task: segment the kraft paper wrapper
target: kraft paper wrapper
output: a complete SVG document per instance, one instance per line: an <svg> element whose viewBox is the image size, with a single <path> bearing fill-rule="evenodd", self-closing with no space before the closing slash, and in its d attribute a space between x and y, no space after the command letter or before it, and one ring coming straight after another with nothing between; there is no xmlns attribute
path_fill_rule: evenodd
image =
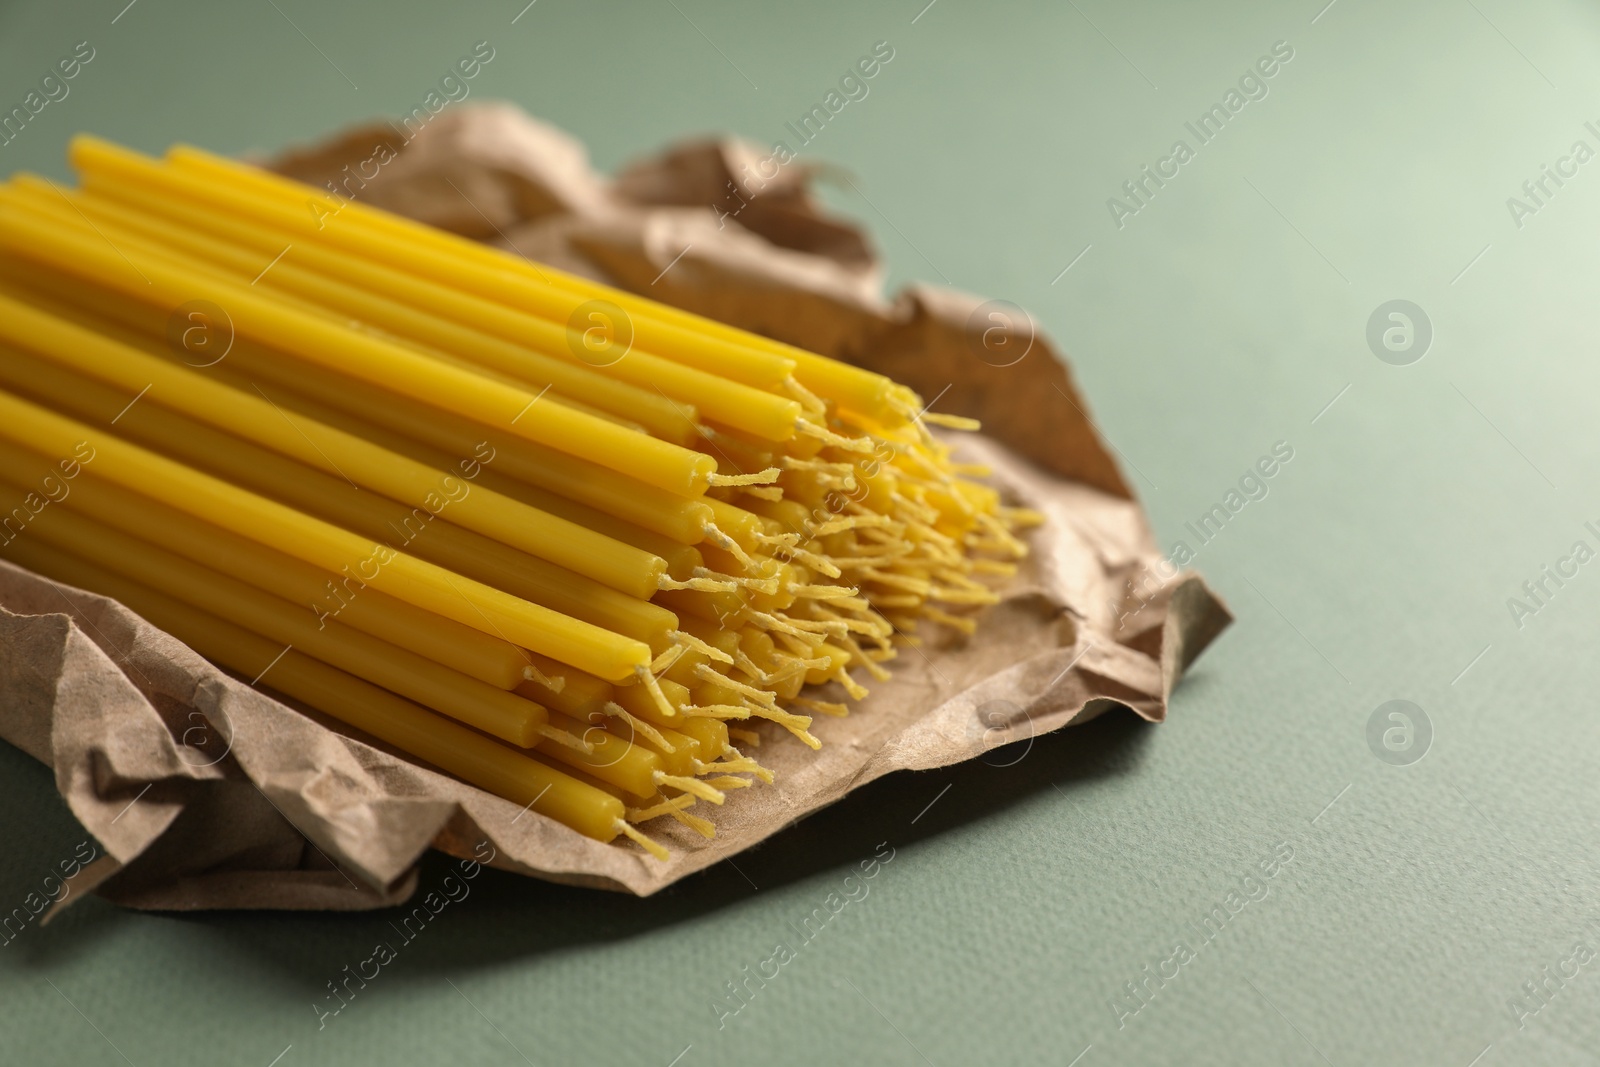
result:
<svg viewBox="0 0 1600 1067"><path fill-rule="evenodd" d="M689 143L630 166L611 183L593 173L578 142L506 105L449 109L409 141L389 124L362 129L275 162L282 171L316 184L345 177L383 145L396 153L358 198L574 271L886 373L938 401L938 410L982 418L984 435L958 435L964 459L991 465L1005 494L1048 517L1028 538L1033 553L972 638L901 651L893 675L844 719L816 718L817 754L767 723L757 756L777 773L776 785L730 792L711 842L665 818L648 827L673 850L661 863L631 845L605 845L408 759L317 714L292 707L217 669L119 604L0 563L0 735L54 769L57 789L106 853L84 875L101 895L127 906L162 909L241 908L359 909L398 904L414 891L418 858L431 846L467 858L487 838L499 867L535 877L645 895L746 848L889 771L943 767L1122 706L1159 722L1181 673L1232 619L1199 577L1183 573L1154 587L1149 576L1160 561L1147 521L1099 437L1058 351L1024 319L1002 365L979 341L991 321L976 297L919 285L885 302L875 254L860 229L821 213L808 191L816 173L797 161L760 184L757 149L734 141Z"/></svg>

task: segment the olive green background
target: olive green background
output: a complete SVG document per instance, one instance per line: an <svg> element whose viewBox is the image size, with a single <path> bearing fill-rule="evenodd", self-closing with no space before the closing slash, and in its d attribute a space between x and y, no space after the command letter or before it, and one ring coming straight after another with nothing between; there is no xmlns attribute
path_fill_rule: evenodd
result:
<svg viewBox="0 0 1600 1067"><path fill-rule="evenodd" d="M645 902L485 873L340 1014L317 1024L324 984L392 935L389 915L134 914L91 900L0 949L0 1046L13 1064L599 1063L653 1065L818 1063L1557 1064L1590 1062L1600 1034L1600 962L1547 989L1520 1020L1506 1002L1600 936L1595 886L1599 563L1588 563L1519 628L1506 603L1600 521L1596 283L1600 278L1600 161L1587 163L1518 228L1505 201L1600 121L1600 14L1578 1L1324 2L1133 5L1106 3L744 5L693 0L584 5L558 0L482 4L179 3L103 0L0 8L0 104L7 110L80 39L98 50L92 64L0 156L0 167L63 175L66 139L81 128L155 151L178 139L229 152L277 148L370 116L409 109L480 39L497 50L472 97L511 99L583 138L603 170L679 137L723 130L771 143L880 40L895 57L803 152L849 173L826 199L867 224L887 256L891 286L922 278L1026 305L1063 346L1166 545L1172 544L1280 440L1294 457L1194 560L1236 610L1239 623L1196 665L1160 728L1118 717L990 754L989 764L884 780L737 859ZM82 839L43 768L9 747L0 752L1 909L10 910ZM1169 147L1278 40L1294 59L1136 215L1117 228L1105 201ZM723 1027L711 1007L727 983L764 960L883 841L895 852L868 887ZM1433 323L1432 347L1408 367L1380 362L1364 339L1369 315L1392 298L1415 301ZM1432 722L1431 749L1408 767L1380 761L1366 740L1369 716L1388 699L1413 700ZM1179 940L1195 954L1135 1015L1111 1007L1123 984L1166 969ZM1236 915L1203 947L1197 924L1233 890ZM1260 866L1283 842L1294 857L1266 879ZM438 886L449 868L430 861L422 885Z"/></svg>

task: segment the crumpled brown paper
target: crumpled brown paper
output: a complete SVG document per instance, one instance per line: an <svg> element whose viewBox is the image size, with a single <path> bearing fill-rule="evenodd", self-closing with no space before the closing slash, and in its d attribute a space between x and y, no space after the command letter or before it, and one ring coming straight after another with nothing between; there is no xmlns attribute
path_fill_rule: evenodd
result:
<svg viewBox="0 0 1600 1067"><path fill-rule="evenodd" d="M710 843L667 819L650 825L674 850L663 864L630 846L602 845L538 815L415 763L313 712L293 708L222 672L116 603L0 563L0 735L54 768L58 790L106 854L79 876L109 899L132 907L356 909L397 904L414 890L418 857L430 846L464 857L496 855L492 865L551 880L648 894L745 848L884 773L957 764L1006 742L1071 725L1121 705L1157 722L1181 673L1232 619L1198 576L1171 574L1054 347L1018 309L923 285L884 301L876 256L859 228L822 214L808 190L816 172L797 160L767 176L760 151L735 141L689 143L631 165L611 184L591 172L578 142L504 104L449 109L409 140L388 124L361 129L277 161L278 169L316 185L339 181L359 199L696 311L883 372L937 400L938 410L982 418L986 434L959 437L965 458L990 465L1007 495L1048 517L1030 536L1032 555L973 638L901 653L893 676L843 719L818 718L819 754L765 723L760 759L777 773L776 785L730 793ZM376 178L352 183L349 171L382 145L395 153Z"/></svg>

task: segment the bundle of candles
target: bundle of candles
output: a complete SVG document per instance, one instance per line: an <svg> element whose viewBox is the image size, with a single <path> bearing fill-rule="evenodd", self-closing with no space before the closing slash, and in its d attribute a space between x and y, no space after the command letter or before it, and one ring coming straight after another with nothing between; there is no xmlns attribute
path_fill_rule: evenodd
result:
<svg viewBox="0 0 1600 1067"><path fill-rule="evenodd" d="M773 780L757 758L767 720L815 750L814 715L842 716L901 649L939 626L966 632L1025 550L1016 533L1039 517L1004 504L926 425L972 430L971 420L927 412L914 392L884 377L577 277L186 146L156 160L83 136L71 148L79 189L20 174L0 189L0 556L43 574L117 599L221 666L484 789L607 843L625 836L661 858L666 849L637 825L668 817L711 837L710 813L730 792Z"/></svg>

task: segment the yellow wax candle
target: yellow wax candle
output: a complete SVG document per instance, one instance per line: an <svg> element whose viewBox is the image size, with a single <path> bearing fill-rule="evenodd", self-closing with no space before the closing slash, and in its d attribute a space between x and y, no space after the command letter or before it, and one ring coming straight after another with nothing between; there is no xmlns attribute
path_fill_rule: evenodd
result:
<svg viewBox="0 0 1600 1067"><path fill-rule="evenodd" d="M627 521L492 470L485 470L481 477L484 486L509 497L581 525L663 559L672 578L685 581L706 563L700 550Z"/></svg>
<svg viewBox="0 0 1600 1067"><path fill-rule="evenodd" d="M579 402L646 427L655 436L684 445L692 443L698 412L686 399L675 403L657 391L615 380L593 369L539 353L473 327L470 317L448 322L424 312L430 292L460 295L397 273L404 286L386 286L382 276L360 288L340 280L353 281L361 268L383 271L361 260L323 265L329 250L304 245L274 262L285 246L271 231L254 230L232 218L191 204L182 217L172 219L147 210L139 200L139 190L119 189L116 200L95 194L63 193L31 175L17 175L9 188L36 209L70 225L90 218L117 247L148 240L177 250L266 288L282 291L346 317L359 319L412 343L512 374L526 384L551 387L553 396L571 404ZM498 305L489 305L497 312L512 314ZM262 263L274 264L263 274Z"/></svg>
<svg viewBox="0 0 1600 1067"><path fill-rule="evenodd" d="M518 688L518 692L532 700L573 717L586 719L592 713L601 710L606 703L614 698L615 686L594 676L534 654L532 664L539 677L523 682Z"/></svg>
<svg viewBox="0 0 1600 1067"><path fill-rule="evenodd" d="M720 662L726 663L736 655L741 645L741 631L731 629L721 623L685 614L680 617L680 628L689 635L721 652L724 658ZM701 682L701 666L710 664L710 658L697 652L692 652L682 657L665 672L665 677L685 688L680 703L693 703L686 690Z"/></svg>
<svg viewBox="0 0 1600 1067"><path fill-rule="evenodd" d="M910 403L913 414L922 405L914 403L915 395L902 388L902 392L912 398L896 404L896 387L892 379L836 360L768 341L769 345L786 350L797 362L796 377L806 388L819 396L834 400L842 407L868 416L891 428L908 422L904 409Z"/></svg>
<svg viewBox="0 0 1600 1067"><path fill-rule="evenodd" d="M773 520L784 533L803 533L808 535L811 530L834 517L833 513L824 511L819 518L814 507L810 507L786 496L784 500L770 501L751 498L745 500L744 504L747 509L766 518Z"/></svg>
<svg viewBox="0 0 1600 1067"><path fill-rule="evenodd" d="M301 702L485 790L605 843L620 834L625 808L619 800L477 732L295 650L285 652L274 642L135 582L34 541L20 539L8 553L37 573L116 599L212 661Z"/></svg>
<svg viewBox="0 0 1600 1067"><path fill-rule="evenodd" d="M699 743L702 761L710 762L725 755L739 755L729 744L728 726L725 722L708 717L694 717L686 719L679 729Z"/></svg>
<svg viewBox="0 0 1600 1067"><path fill-rule="evenodd" d="M748 618L748 604L741 593L735 592L691 593L687 591L669 590L658 594L655 602L674 612L682 626L687 620L692 618L713 623L725 622L730 625L743 625Z"/></svg>
<svg viewBox="0 0 1600 1067"><path fill-rule="evenodd" d="M630 738L634 744L646 747L655 754L665 772L672 775L690 777L697 776L699 772L696 762L700 760L708 762L717 757L703 755L701 744L696 738L668 727L637 723L614 717L606 720L606 730L614 736ZM665 742L670 751L658 742Z"/></svg>
<svg viewBox="0 0 1600 1067"><path fill-rule="evenodd" d="M698 683L698 673L702 665L708 665L713 661L707 656L694 648L690 648L664 671L660 677L664 680L669 680L684 686L691 686ZM700 621L688 615L680 615L680 626L685 632L689 628L683 624L690 621Z"/></svg>
<svg viewBox="0 0 1600 1067"><path fill-rule="evenodd" d="M779 441L793 437L800 407L796 401L657 356L629 339L616 341L617 349L585 347L590 330L611 328L604 318L570 325L488 300L315 243L301 243L263 275L260 268L285 248L280 234L241 232L240 224L185 201L160 213L161 202L119 182L92 185L90 195L64 203L59 195L26 182L12 188L33 207L67 225L83 225L71 211L74 204L92 217L108 239L135 252L150 239L217 266L243 281L261 274L260 283L311 303L535 385L553 382L558 393L574 373L630 384L653 400L648 411L621 412L653 426L663 424L673 439L683 440L700 412L748 432ZM232 237L246 237L247 244L230 243Z"/></svg>
<svg viewBox="0 0 1600 1067"><path fill-rule="evenodd" d="M741 706L742 698L739 691L722 682L712 681L705 681L691 688L692 704L703 706L730 705L736 707Z"/></svg>
<svg viewBox="0 0 1600 1067"><path fill-rule="evenodd" d="M285 360L275 352L236 337L226 353L226 361L204 369L216 371L228 365L248 372L249 376L288 389L315 393L320 399L369 423L427 444L453 456L469 456L487 439L495 453L494 465L511 476L688 546L702 541L713 515L704 500L674 495L614 471L522 439L507 436L484 423L431 407L425 403L375 388L327 368ZM0 258L0 287L58 313L70 309L100 330L155 354L170 353L165 335L168 312L114 292L86 289L80 282L51 268ZM192 360L211 359L207 352L195 352Z"/></svg>
<svg viewBox="0 0 1600 1067"><path fill-rule="evenodd" d="M615 703L631 714L652 724L671 727L682 730L687 719L682 715L676 713L676 709L691 701L688 688L668 679L662 679L659 683L662 693L675 711L674 715L666 716L642 686L618 686L614 694Z"/></svg>
<svg viewBox="0 0 1600 1067"><path fill-rule="evenodd" d="M309 611L67 509L47 508L30 522L28 533L82 559L167 592L186 603L307 654L522 748L539 743L547 712L540 704L494 687L334 621L324 623ZM8 502L20 501L26 491L0 482Z"/></svg>
<svg viewBox="0 0 1600 1067"><path fill-rule="evenodd" d="M640 298L545 267L504 256L452 235L343 199L318 212L307 211L308 187L180 146L169 153L181 184L184 168L200 170L194 183L208 201L242 212L251 208L298 232L328 233L330 242L361 251L377 260L425 247L430 255L417 254L401 262L419 274L464 290L493 295L513 307L527 307L558 321L564 321L578 302L600 299L624 306L644 306ZM707 336L693 323L685 327L655 315L640 317L636 330L640 346L719 375L762 388L776 388L793 371L793 361L780 354L753 349L741 342ZM151 160L82 135L74 140L70 153L75 166L86 173L101 170L127 176L149 177ZM328 216L347 212L350 227Z"/></svg>
<svg viewBox="0 0 1600 1067"><path fill-rule="evenodd" d="M174 167L214 179L231 179L285 206L305 212L329 227L350 223L429 245L443 255L478 262L486 267L518 272L587 300L604 299L628 308L635 321L679 328L710 336L746 350L716 367L717 372L763 387L775 387L791 372L814 393L836 399L846 407L884 422L890 428L906 422L901 409L892 406L896 388L891 379L731 325L540 264L533 264L509 252L472 241L354 201L329 197L327 193L239 162L218 157L184 144L169 149L167 157ZM913 394L899 386L902 404ZM784 360L793 365L779 373Z"/></svg>
<svg viewBox="0 0 1600 1067"><path fill-rule="evenodd" d="M769 442L752 443L746 435L736 436L723 427L712 428L708 452L718 458L723 474L763 470L783 463L783 458L774 450Z"/></svg>
<svg viewBox="0 0 1600 1067"><path fill-rule="evenodd" d="M581 738L593 748L590 752L551 743L539 748L542 755L569 765L621 788L641 799L655 795L660 785L659 777L665 772L659 755L648 747L609 733L604 729L557 713L550 719L552 727Z"/></svg>
<svg viewBox="0 0 1600 1067"><path fill-rule="evenodd" d="M316 467L327 466L353 482L414 506L442 507L448 501L451 521L645 600L655 593L668 565L661 559L574 523L473 485L453 470L438 470L307 417L291 420L268 397L243 393L165 360L150 356L0 294L0 338L73 370L128 389L131 394L148 389L149 400Z"/></svg>
<svg viewBox="0 0 1600 1067"><path fill-rule="evenodd" d="M654 339L657 331L684 331L702 339L701 349L710 352L705 369L766 388L776 388L790 372L812 392L831 399L890 428L902 426L921 405L914 393L888 378L725 323L521 259L508 252L471 241L353 201L329 198L325 193L241 163L217 157L188 146L175 146L167 155L175 168L213 179L234 179L236 191L247 188L258 198L269 198L287 212L286 222L296 210L328 230L349 222L348 229L365 229L421 243L453 261L472 261L489 270L510 271L526 279L558 288L581 300L606 300L629 310L637 335ZM105 159L108 170L112 165L102 143L74 143L74 161L81 166ZM706 348L704 338L713 338L721 344ZM235 194L224 201L235 205L243 199ZM695 359L692 345L683 358Z"/></svg>
<svg viewBox="0 0 1600 1067"><path fill-rule="evenodd" d="M721 530L739 542L749 552L763 552L760 538L767 535L781 533L777 525L746 509L708 496L706 502L712 511L714 521Z"/></svg>
<svg viewBox="0 0 1600 1067"><path fill-rule="evenodd" d="M450 453L469 454L479 441L488 440L496 453L491 469L689 546L701 542L714 516L706 498L691 499L671 494L620 473L526 440L510 437L490 427L407 398L351 389L348 380L321 368L293 368L258 357L250 346L238 344L229 359L258 376L292 388L297 384L326 402L368 422Z"/></svg>
<svg viewBox="0 0 1600 1067"><path fill-rule="evenodd" d="M119 293L89 286L42 263L15 260L0 256L0 284L12 290L26 290L27 298L58 317L89 326L122 343L130 344L165 358L178 358L187 366L215 370L216 362L248 349L263 355L297 380L322 368L300 361L278 349L267 348L232 336L229 324L215 312L188 309L186 319L179 320L167 309L139 302ZM639 423L566 396L545 391L545 399L556 399L561 405L639 434L652 434L679 444L695 444L696 433L670 434L652 431ZM525 383L442 352L406 342L416 350L467 372L519 388ZM304 311L325 315L325 310L281 292L280 299ZM345 387L376 392L376 386L344 377ZM149 343L159 338L162 344L156 349ZM683 424L682 415L673 414L675 422ZM395 394L384 392L386 398L400 399ZM205 348L215 338L214 350Z"/></svg>
<svg viewBox="0 0 1600 1067"><path fill-rule="evenodd" d="M779 656L779 650L771 636L764 631L747 629L740 633L740 646L758 667L771 673L782 672L781 680L769 683L766 687L770 689L781 699L793 699L804 685L806 671L792 669L792 660L787 661ZM830 660L824 668L814 668L830 672L834 664ZM826 655L818 657L827 660Z"/></svg>
<svg viewBox="0 0 1600 1067"><path fill-rule="evenodd" d="M576 454L683 496L702 494L717 466L711 457L636 433L555 403L541 404L539 396L439 362L399 344L372 337L333 321L285 306L248 286L226 282L185 267L169 259L146 254L137 271L99 237L50 224L8 202L0 207L0 246L23 258L46 263L99 285L151 302L165 302L174 307L199 297L224 305L238 335L292 350L301 358L343 370L351 376L477 419L505 418L501 431Z"/></svg>
<svg viewBox="0 0 1600 1067"><path fill-rule="evenodd" d="M397 542L407 553L526 601L650 645L653 655L666 650L677 621L672 612L437 518L430 509L414 508L363 491L342 480L246 442L155 404L128 404L122 395L91 379L13 351L0 360L0 382L91 423L125 407L116 422L121 437L393 548ZM347 572L358 562L347 560Z"/></svg>
<svg viewBox="0 0 1600 1067"><path fill-rule="evenodd" d="M478 485L637 548L666 561L669 576L684 581L706 563L699 550L652 531L483 466L475 479ZM418 460L437 469L448 466L452 461L448 453L403 434L374 424L299 390L279 383L270 393L274 403ZM224 381L236 389L250 388L251 376L241 372L236 359L232 368L225 362L206 369L207 375Z"/></svg>
<svg viewBox="0 0 1600 1067"><path fill-rule="evenodd" d="M46 458L0 441L0 472L13 485L39 485L47 475L66 487L56 503L133 536L159 532L162 544L186 558L300 605L317 617L336 618L339 622L507 691L525 682L524 669L532 655L504 641L413 606L374 589L348 575L333 575L296 559L89 476L64 482Z"/></svg>
<svg viewBox="0 0 1600 1067"><path fill-rule="evenodd" d="M649 646L530 603L363 538L24 401L10 393L0 392L0 437L48 455L71 456L82 446L93 451L96 475L335 573L353 561L369 584L403 600L611 680L632 678L652 661Z"/></svg>
<svg viewBox="0 0 1600 1067"><path fill-rule="evenodd" d="M684 686L699 685L699 670L702 664L709 665L712 660L709 656L691 648L664 672L661 677ZM687 622L701 622L703 620L683 613L678 619L678 624L686 633L690 628Z"/></svg>

